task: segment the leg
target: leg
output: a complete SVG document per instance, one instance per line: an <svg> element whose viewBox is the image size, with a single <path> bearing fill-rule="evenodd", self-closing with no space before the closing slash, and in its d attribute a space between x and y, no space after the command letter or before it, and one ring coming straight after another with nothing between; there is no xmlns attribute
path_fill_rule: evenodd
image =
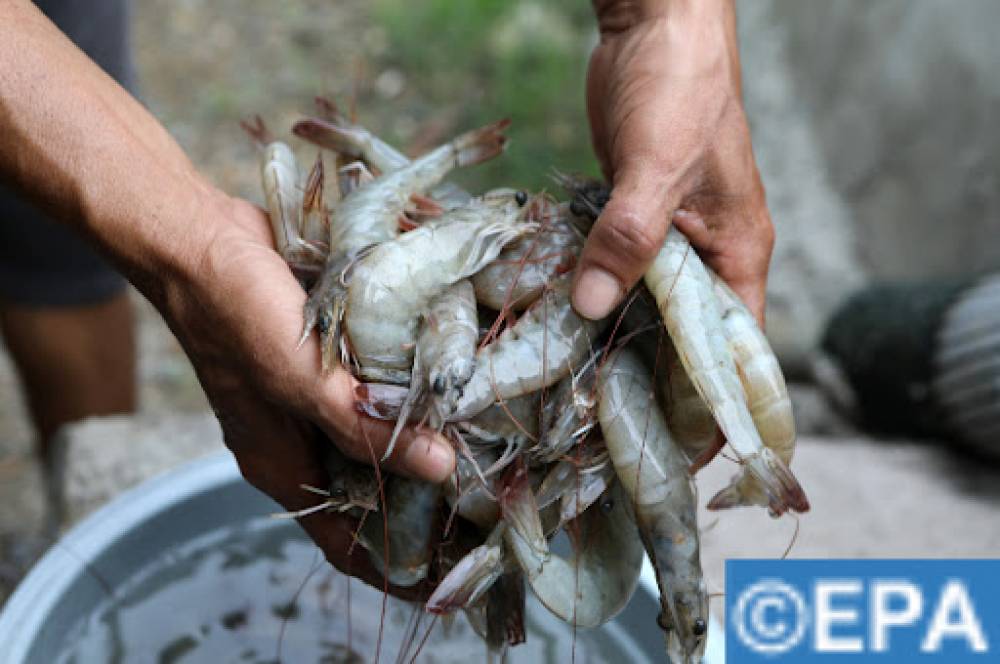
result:
<svg viewBox="0 0 1000 664"><path fill-rule="evenodd" d="M131 412L136 407L135 340L133 313L127 290L99 303L58 307L5 304L0 307L0 324L6 343L21 376L30 410L39 437L41 457L47 457L52 436L61 425L87 416Z"/></svg>

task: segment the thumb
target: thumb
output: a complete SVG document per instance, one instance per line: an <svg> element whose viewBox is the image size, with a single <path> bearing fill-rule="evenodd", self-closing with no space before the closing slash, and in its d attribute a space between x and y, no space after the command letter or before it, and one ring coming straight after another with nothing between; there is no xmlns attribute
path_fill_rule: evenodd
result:
<svg viewBox="0 0 1000 664"><path fill-rule="evenodd" d="M583 317L594 320L606 317L619 303L627 292L642 276L661 248L679 198L663 177L647 166L640 164L630 164L617 171L610 199L591 231L577 267L572 301L575 309Z"/></svg>

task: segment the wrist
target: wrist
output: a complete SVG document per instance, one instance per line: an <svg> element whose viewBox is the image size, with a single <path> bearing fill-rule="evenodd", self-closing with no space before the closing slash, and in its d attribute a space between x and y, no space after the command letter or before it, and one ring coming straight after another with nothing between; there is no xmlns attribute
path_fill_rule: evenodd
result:
<svg viewBox="0 0 1000 664"><path fill-rule="evenodd" d="M96 188L89 195L94 204L84 206L83 222L84 230L93 236L132 284L163 312L179 293L189 289L204 262L206 249L211 246L224 218L219 212L228 206L229 197L208 183L192 168L174 169L155 167L143 172L141 177L111 185L111 190Z"/></svg>
<svg viewBox="0 0 1000 664"><path fill-rule="evenodd" d="M707 20L727 20L734 15L734 0L591 0L601 34L608 35L624 32L642 23L652 20L668 18L674 22L703 24Z"/></svg>

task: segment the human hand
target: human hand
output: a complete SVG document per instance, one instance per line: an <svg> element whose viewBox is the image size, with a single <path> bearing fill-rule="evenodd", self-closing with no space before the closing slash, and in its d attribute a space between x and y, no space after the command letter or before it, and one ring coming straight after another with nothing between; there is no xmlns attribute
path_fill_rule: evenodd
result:
<svg viewBox="0 0 1000 664"><path fill-rule="evenodd" d="M355 379L340 366L328 375L321 374L318 344L313 337L300 349L295 349L301 330L305 294L272 245L266 214L249 203L219 196L210 203L206 214L220 223L194 267L179 283L168 283L161 310L191 359L246 480L293 512L316 504L316 497L300 489L302 483L324 488L328 482L323 463L323 446L333 442L348 456L370 464L382 457L392 426L357 413L354 403ZM376 586L384 583L360 547L351 547L356 521L342 514L318 513L302 518L301 523L335 566ZM428 439L409 429L404 432L384 469L439 483L453 470L454 456L449 445L435 436ZM396 595L418 597L424 588L391 589Z"/></svg>
<svg viewBox="0 0 1000 664"><path fill-rule="evenodd" d="M58 218L90 238L159 309L191 359L245 477L292 512L314 505L315 497L299 488L302 483L323 487L327 480L322 461L323 446L333 443L352 458L371 463L383 455L392 427L354 412L354 379L344 370L321 374L318 345L314 338L297 350L305 294L273 247L266 215L251 204L226 196L207 183L163 126L139 103L94 64L28 0L0 2L0 61L5 64L0 86L0 179L16 186ZM436 437L420 439L410 428L402 434L385 470L441 482L453 469L454 455L448 444ZM300 521L333 564L378 586L381 580L364 555L349 556L353 525L346 516L316 513ZM412 596L419 588L396 592Z"/></svg>
<svg viewBox="0 0 1000 664"><path fill-rule="evenodd" d="M578 266L573 304L587 318L604 318L643 274L660 249L671 221L687 236L704 261L735 289L763 326L767 271L775 237L751 146L749 131L741 100L739 61L732 0L593 0L602 36L591 57L587 85L587 104L594 148L607 180L613 185L612 196L589 236Z"/></svg>

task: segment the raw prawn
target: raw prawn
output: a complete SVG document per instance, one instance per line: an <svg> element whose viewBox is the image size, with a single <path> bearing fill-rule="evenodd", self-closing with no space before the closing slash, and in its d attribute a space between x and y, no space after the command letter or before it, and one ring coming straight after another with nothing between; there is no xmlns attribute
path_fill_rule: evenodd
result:
<svg viewBox="0 0 1000 664"><path fill-rule="evenodd" d="M394 240L382 242L356 264L351 275L346 304L345 322L352 352L362 378L383 382L408 383L420 319L428 311L431 301L452 284L476 272L495 258L506 244L532 228L519 220L521 208L511 197L485 197L448 213L434 224L423 226Z"/></svg>
<svg viewBox="0 0 1000 664"><path fill-rule="evenodd" d="M474 276L472 282L475 288L477 301L482 305L502 311L508 308L516 312L522 311L532 304L542 293L545 287L558 275L569 271L574 265L583 245L583 235L569 222L567 205L558 204L547 196L538 197L529 210L527 219L540 222L537 233L524 236L504 250L497 259Z"/></svg>
<svg viewBox="0 0 1000 664"><path fill-rule="evenodd" d="M376 568L391 584L406 587L414 585L427 576L432 556L431 540L441 488L436 485L400 476L393 476L386 479L385 511L370 514L363 524L358 539L369 552L369 557Z"/></svg>
<svg viewBox="0 0 1000 664"><path fill-rule="evenodd" d="M661 610L659 623L666 632L668 661L686 664L698 664L704 651L708 614L708 597L701 567L699 536L696 518L696 499L687 470L687 459L669 435L664 418L656 404L652 382L648 370L633 351L626 349L611 356L600 372L599 418L607 449L619 479L633 505L644 544L654 567L660 592Z"/></svg>
<svg viewBox="0 0 1000 664"><path fill-rule="evenodd" d="M791 402L780 366L765 336L758 326L754 317L735 293L721 279L715 277L715 293L723 309L723 328L734 357L746 396L749 410L764 445L775 453L785 465L790 464L794 451L796 436ZM722 509L738 506L768 504L767 493L754 476L743 470L734 478L730 485L718 493L709 503L709 509Z"/></svg>
<svg viewBox="0 0 1000 664"><path fill-rule="evenodd" d="M289 265L308 270L322 264L326 252L325 247L303 239L303 193L297 161L290 147L285 143L274 138L260 117L256 115L252 121L245 121L240 124L261 149L261 179L276 249Z"/></svg>
<svg viewBox="0 0 1000 664"><path fill-rule="evenodd" d="M804 492L792 473L775 453L764 446L750 413L734 360L724 333L722 320L710 275L685 237L672 227L661 250L645 275L645 281L656 300L666 327L683 365L697 390L711 410L720 428L745 469L759 481L766 492L771 513L777 516L790 509L799 512L807 511L809 506Z"/></svg>
<svg viewBox="0 0 1000 664"><path fill-rule="evenodd" d="M326 366L332 363L331 356L339 344L339 317L342 311L344 272L363 249L382 244L398 235L399 221L412 195L422 193L439 183L444 176L455 167L473 165L494 157L502 151L507 141L502 132L510 122L502 121L467 133L405 165L359 186L344 197L333 210L330 223L330 253L319 283L311 292L305 306L303 341L320 319L326 319L320 330Z"/></svg>
<svg viewBox="0 0 1000 664"><path fill-rule="evenodd" d="M527 474L523 467L510 469L500 500L507 526L505 541L520 565L530 586L543 605L562 620L579 627L596 627L611 619L623 608L635 591L641 567L643 549L630 508L630 502L617 483L575 521L571 540L575 555L569 560L551 553Z"/></svg>
<svg viewBox="0 0 1000 664"><path fill-rule="evenodd" d="M479 351L475 371L449 420L455 421L468 419L496 402L531 393L552 385L571 373L590 351L591 345L605 325L604 321L590 321L582 318L573 309L570 302L571 274L558 277L543 294L512 327L506 329L497 338Z"/></svg>

